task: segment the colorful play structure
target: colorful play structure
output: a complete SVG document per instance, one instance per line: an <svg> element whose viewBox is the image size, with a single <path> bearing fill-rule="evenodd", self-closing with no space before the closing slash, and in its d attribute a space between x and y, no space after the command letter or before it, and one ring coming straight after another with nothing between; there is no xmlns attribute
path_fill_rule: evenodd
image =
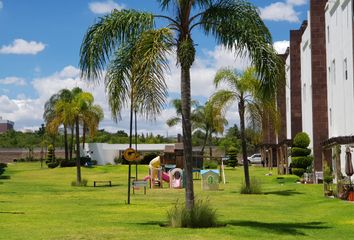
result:
<svg viewBox="0 0 354 240"><path fill-rule="evenodd" d="M164 182L168 183L169 187L173 189L179 189L184 187L183 155L183 144L178 143L173 146L170 145L166 146L163 156L158 156L150 161L149 166L149 174L143 180L149 183L150 188L163 188L163 184ZM203 157L201 151L193 149L193 171L199 178L201 175L202 190L219 190L219 182L223 181L225 185L225 175L223 162L222 157L207 157L210 161L210 159L214 159L216 161L221 162L220 166L220 170L212 169L203 169L203 159L206 157Z"/></svg>
<svg viewBox="0 0 354 240"><path fill-rule="evenodd" d="M151 160L149 164L149 175L144 178L145 181L149 181L150 185L150 188L163 188L163 182L165 182L169 183L170 188L173 188L178 189L183 187L183 170L179 168L173 168L171 169L167 172L163 171L163 169L161 165L161 160L160 156L157 156L157 157Z"/></svg>

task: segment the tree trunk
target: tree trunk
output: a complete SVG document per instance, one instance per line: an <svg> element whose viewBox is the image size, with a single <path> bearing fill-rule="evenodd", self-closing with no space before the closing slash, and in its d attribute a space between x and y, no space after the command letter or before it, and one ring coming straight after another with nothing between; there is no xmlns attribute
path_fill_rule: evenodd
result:
<svg viewBox="0 0 354 240"><path fill-rule="evenodd" d="M248 190L250 188L250 184L249 169L247 155L247 148L245 134L245 121L244 117L245 107L245 103L243 99L241 99L238 105L239 109L240 123L240 129L242 148L243 161L244 169L245 183Z"/></svg>
<svg viewBox="0 0 354 240"><path fill-rule="evenodd" d="M67 131L67 127L68 126L64 125L64 141L65 155L65 159L67 162L69 158L68 153L69 155L68 150L68 140Z"/></svg>
<svg viewBox="0 0 354 240"><path fill-rule="evenodd" d="M81 172L80 155L80 147L79 130L79 119L77 116L75 120L76 130L76 156L77 174L77 185L80 185L81 183Z"/></svg>
<svg viewBox="0 0 354 240"><path fill-rule="evenodd" d="M69 146L70 158L70 162L72 159L73 147L74 143L73 145L74 139L74 126L71 126L71 137Z"/></svg>
<svg viewBox="0 0 354 240"><path fill-rule="evenodd" d="M186 67L182 66L181 69L181 94L182 116L183 142L184 148L184 167L186 179L185 197L186 199L186 209L191 210L194 206L194 197L193 182L193 178L192 167L193 169L192 160L192 145L191 122L190 118L191 114L191 99L190 76L190 67Z"/></svg>
<svg viewBox="0 0 354 240"><path fill-rule="evenodd" d="M83 142L82 145L83 149L85 149L85 145L86 135L86 126L84 122L83 125L83 139L82 137Z"/></svg>
<svg viewBox="0 0 354 240"><path fill-rule="evenodd" d="M201 151L203 156L204 156L204 152L205 148L209 133L209 131L207 128L203 142L202 148Z"/></svg>

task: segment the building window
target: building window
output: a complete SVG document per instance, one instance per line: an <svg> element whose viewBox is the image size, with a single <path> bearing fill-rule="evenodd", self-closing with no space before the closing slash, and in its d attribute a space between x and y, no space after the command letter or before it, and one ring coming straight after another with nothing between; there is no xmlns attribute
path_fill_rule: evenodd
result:
<svg viewBox="0 0 354 240"><path fill-rule="evenodd" d="M347 80L348 79L348 75L347 62L347 58L344 59L343 67L344 69L343 68L344 75L344 79Z"/></svg>

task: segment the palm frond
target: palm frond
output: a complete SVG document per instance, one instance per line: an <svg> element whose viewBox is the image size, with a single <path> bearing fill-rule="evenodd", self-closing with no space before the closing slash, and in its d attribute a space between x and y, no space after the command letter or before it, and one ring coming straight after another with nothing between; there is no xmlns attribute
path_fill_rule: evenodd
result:
<svg viewBox="0 0 354 240"><path fill-rule="evenodd" d="M271 34L260 17L257 8L252 4L246 1L240 0L219 0L205 11L201 18L200 23L206 34L215 36L219 44L223 45L229 49L236 50L238 55L241 56L247 53L250 56L252 63L255 67L261 81L261 90L264 95L268 95L275 94L276 88L280 81L283 70L280 57L279 58L272 46Z"/></svg>
<svg viewBox="0 0 354 240"><path fill-rule="evenodd" d="M182 119L179 117L171 117L173 118L169 118L166 122L166 124L170 127L176 126L177 124L181 123Z"/></svg>
<svg viewBox="0 0 354 240"><path fill-rule="evenodd" d="M101 77L103 69L105 68L111 54L120 44L125 44L133 39L136 39L144 31L153 28L154 22L153 14L140 12L133 10L113 10L111 14L101 17L98 22L89 28L83 40L80 51L80 62L81 76L89 80Z"/></svg>

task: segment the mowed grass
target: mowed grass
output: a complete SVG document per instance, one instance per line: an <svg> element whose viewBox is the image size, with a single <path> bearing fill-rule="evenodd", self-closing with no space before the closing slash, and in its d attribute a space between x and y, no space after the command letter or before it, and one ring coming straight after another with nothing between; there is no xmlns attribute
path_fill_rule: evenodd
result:
<svg viewBox="0 0 354 240"><path fill-rule="evenodd" d="M177 201L184 201L184 190L158 189L148 190L146 196L141 189L131 198L132 205L125 204L127 197L127 166L106 166L82 169L83 178L88 180L88 187L72 187L71 183L75 178L75 168L41 169L38 163L20 163L9 165L5 174L11 179L0 179L0 239L140 239L191 239L195 240L204 239L354 239L354 207L353 203L322 197L322 185L303 185L295 183L296 177L288 176L278 180L273 169L273 176L265 176L268 170L251 166L250 173L262 182L263 194L257 195L241 195L239 191L243 174L243 168L226 169L227 185L219 184L222 190L214 192L202 192L200 180L195 180L195 196L200 199L208 198L212 207L216 209L219 221L227 226L207 229L176 229L159 226L166 223L166 212ZM112 180L113 187L93 187L93 180ZM145 176L148 171L146 166L139 166L139 177Z"/></svg>

